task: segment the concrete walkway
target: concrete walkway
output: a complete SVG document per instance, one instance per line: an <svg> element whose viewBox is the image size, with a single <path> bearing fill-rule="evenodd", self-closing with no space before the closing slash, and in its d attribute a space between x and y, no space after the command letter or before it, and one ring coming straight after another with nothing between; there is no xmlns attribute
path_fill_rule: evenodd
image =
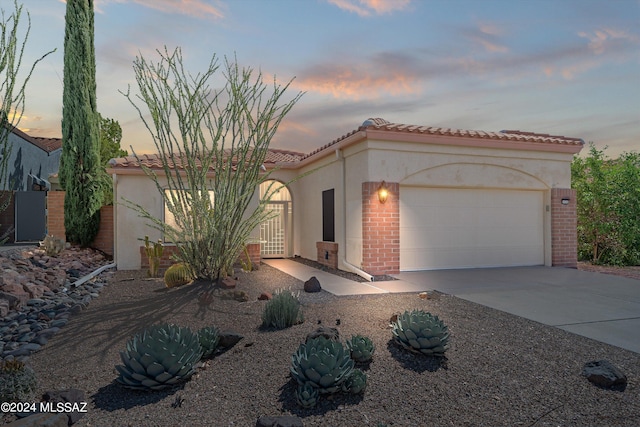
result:
<svg viewBox="0 0 640 427"><path fill-rule="evenodd" d="M383 293L419 292L435 290L587 337L636 352L640 354L640 281L616 276L556 267L526 267L406 272L395 275L399 280L393 281L360 283L339 277L290 260L276 259L262 262L304 281L315 275L324 289L336 295L353 295Z"/></svg>

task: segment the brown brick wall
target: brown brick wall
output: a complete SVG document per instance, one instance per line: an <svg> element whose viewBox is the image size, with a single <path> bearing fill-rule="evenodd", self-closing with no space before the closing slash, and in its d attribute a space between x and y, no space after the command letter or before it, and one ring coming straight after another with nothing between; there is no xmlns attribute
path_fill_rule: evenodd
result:
<svg viewBox="0 0 640 427"><path fill-rule="evenodd" d="M378 198L378 189L381 182L364 182L362 186L362 232L363 236L362 259L362 269L372 275L393 274L399 273L400 259L400 249L399 224L400 220L399 207L399 183L385 183L389 194L385 204L381 203Z"/></svg>
<svg viewBox="0 0 640 427"><path fill-rule="evenodd" d="M11 232L7 235L7 239L6 243L13 243L15 236L14 228L15 222L15 208L14 201L15 199L13 191L0 191L0 209L9 198L9 203L6 209L0 212L0 240L2 240L2 236L11 229Z"/></svg>
<svg viewBox="0 0 640 427"><path fill-rule="evenodd" d="M551 213L552 265L557 266L577 268L577 222L576 199L576 191L573 189L552 188L551 193ZM569 199L569 203L566 205L561 204L563 198Z"/></svg>
<svg viewBox="0 0 640 427"><path fill-rule="evenodd" d="M246 262L247 254L248 253L252 266L252 269L256 270L259 269L261 260L261 247L260 243L248 243L247 246L247 250L246 254L244 251L240 254L239 259L242 262Z"/></svg>
<svg viewBox="0 0 640 427"><path fill-rule="evenodd" d="M47 234L66 241L66 235L64 221L64 205L65 191L49 191L47 194Z"/></svg>
<svg viewBox="0 0 640 427"><path fill-rule="evenodd" d="M66 234L64 222L64 205L65 191L49 191L47 194L47 234L52 235L57 238L66 239ZM101 251L110 256L114 256L114 229L113 206L102 206L100 213L101 217L100 222L100 228L97 236L90 246Z"/></svg>
<svg viewBox="0 0 640 427"><path fill-rule="evenodd" d="M317 262L328 267L336 269L338 268L338 244L334 242L326 242L322 241L316 243L317 251Z"/></svg>
<svg viewBox="0 0 640 427"><path fill-rule="evenodd" d="M161 274L170 266L176 262L172 256L178 252L178 247L172 244L164 245L163 254L160 261L159 270ZM248 252L254 269L258 269L261 261L261 256L260 243L253 243L247 245ZM148 270L149 266L149 260L146 254L144 245L140 246L141 266L141 270ZM245 257L244 251L239 258L241 259Z"/></svg>
<svg viewBox="0 0 640 427"><path fill-rule="evenodd" d="M163 254L160 261L159 270L161 273L165 270L170 266L176 262L173 258L172 255L178 252L177 246L173 245L165 245L163 249ZM141 270L148 270L149 266L149 260L147 255L145 251L145 245L140 246L141 266Z"/></svg>

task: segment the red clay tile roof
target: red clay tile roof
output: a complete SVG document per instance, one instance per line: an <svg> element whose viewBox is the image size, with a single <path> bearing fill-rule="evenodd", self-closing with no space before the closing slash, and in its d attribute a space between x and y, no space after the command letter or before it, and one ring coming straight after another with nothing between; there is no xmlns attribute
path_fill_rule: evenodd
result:
<svg viewBox="0 0 640 427"><path fill-rule="evenodd" d="M403 133L417 135L447 136L459 138L470 138L476 141L480 139L499 141L507 141L527 143L552 144L575 147L579 150L585 143L581 138L575 138L514 130L505 130L498 132L491 132L434 127L391 123L381 118L369 118L358 128L307 154L297 152L275 149L270 149L264 165L274 165L278 163L296 163L309 158L325 150L355 134L362 131L373 130L394 133ZM122 158L114 159L110 162L112 168L138 168L140 167L134 155ZM162 164L158 155L140 155L142 164L152 169L162 169ZM177 167L184 168L179 161Z"/></svg>
<svg viewBox="0 0 640 427"><path fill-rule="evenodd" d="M21 138L29 142L48 153L50 153L58 149L62 148L62 138L54 138L34 137L29 135L22 131L17 128L13 128L12 132Z"/></svg>
<svg viewBox="0 0 640 427"><path fill-rule="evenodd" d="M432 135L484 139L501 140L538 143L545 144L555 144L579 146L584 145L584 141L580 138L576 138L529 132L524 132L516 130L505 130L498 132L491 132L445 128L392 123L380 118L369 118L358 128L307 154L304 158L307 158L320 152L361 131L372 129L383 131L398 132L413 134Z"/></svg>
<svg viewBox="0 0 640 427"><path fill-rule="evenodd" d="M140 164L134 155L120 158L111 159L110 164L111 168L139 168L141 164L151 169L164 169L159 154L145 154L140 156L139 154ZM274 165L275 163L286 162L298 162L304 155L304 154L287 150L269 149L265 161L265 165ZM178 159L178 160L174 166L180 169L184 169L186 162L183 162ZM196 160L196 166L200 166L201 164L199 160Z"/></svg>

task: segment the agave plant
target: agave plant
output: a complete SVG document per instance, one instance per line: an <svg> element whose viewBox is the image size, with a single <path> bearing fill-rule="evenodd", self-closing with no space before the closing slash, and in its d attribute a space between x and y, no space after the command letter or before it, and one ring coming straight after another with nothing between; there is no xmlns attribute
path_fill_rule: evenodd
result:
<svg viewBox="0 0 640 427"><path fill-rule="evenodd" d="M120 375L116 380L127 388L143 390L158 390L172 386L180 382L188 380L195 371L195 365L201 358L203 353L199 340L199 335L188 328L169 324L153 325L133 337L126 345L126 351L119 352L124 365L117 365L116 368Z"/></svg>
<svg viewBox="0 0 640 427"><path fill-rule="evenodd" d="M443 356L448 347L448 343L449 335L447 326L436 316L428 312L421 310L413 310L402 313L392 325L392 332L396 342L406 349L412 352L435 356Z"/></svg>
<svg viewBox="0 0 640 427"><path fill-rule="evenodd" d="M219 342L219 332L217 328L213 327L204 327L198 331L198 338L203 352L202 357L204 359L210 358L213 353L217 347Z"/></svg>
<svg viewBox="0 0 640 427"><path fill-rule="evenodd" d="M372 358L375 351L375 346L371 339L365 336L359 335L355 335L350 338L346 343L348 349L349 349L351 357L355 362L360 363L366 363L370 362Z"/></svg>
<svg viewBox="0 0 640 427"><path fill-rule="evenodd" d="M354 369L351 375L346 379L342 385L342 391L354 394L358 394L363 393L366 387L367 383L367 376L362 370L358 369Z"/></svg>
<svg viewBox="0 0 640 427"><path fill-rule="evenodd" d="M305 343L300 345L298 349L292 356L292 363L290 371L294 379L301 385L308 383L315 388L317 388L320 394L333 393L339 391L343 382L350 376L354 366L354 362L350 357L348 353L340 342L333 341L321 336L310 340Z"/></svg>
<svg viewBox="0 0 640 427"><path fill-rule="evenodd" d="M307 383L299 385L296 391L296 398L297 402L301 407L306 408L310 408L315 407L319 399L319 390L310 383L308 381Z"/></svg>

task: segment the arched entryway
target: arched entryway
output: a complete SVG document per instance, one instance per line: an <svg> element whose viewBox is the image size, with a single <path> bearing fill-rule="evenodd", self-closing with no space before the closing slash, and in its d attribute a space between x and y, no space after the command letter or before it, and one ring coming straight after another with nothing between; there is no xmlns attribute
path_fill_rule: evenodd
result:
<svg viewBox="0 0 640 427"><path fill-rule="evenodd" d="M291 194L287 187L281 182L273 180L264 181L260 186L260 198L264 199L268 192L275 192L267 204L267 210L276 213L273 217L261 224L260 229L261 254L262 258L281 258L290 257L292 221L292 203Z"/></svg>

